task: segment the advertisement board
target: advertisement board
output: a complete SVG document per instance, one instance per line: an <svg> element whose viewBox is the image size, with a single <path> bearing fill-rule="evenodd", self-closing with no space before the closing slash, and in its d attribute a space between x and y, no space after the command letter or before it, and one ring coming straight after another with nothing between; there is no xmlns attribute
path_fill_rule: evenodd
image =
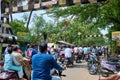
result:
<svg viewBox="0 0 120 80"><path fill-rule="evenodd" d="M117 32L112 32L112 40L116 41L119 40L120 40L120 31L115 31Z"/></svg>
<svg viewBox="0 0 120 80"><path fill-rule="evenodd" d="M29 40L29 36L30 36L28 32L17 32L17 36L18 40L28 41Z"/></svg>

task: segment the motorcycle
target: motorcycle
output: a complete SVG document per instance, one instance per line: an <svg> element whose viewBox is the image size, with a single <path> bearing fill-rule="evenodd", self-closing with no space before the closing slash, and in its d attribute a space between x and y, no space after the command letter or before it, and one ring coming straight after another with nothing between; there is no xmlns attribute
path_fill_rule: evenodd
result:
<svg viewBox="0 0 120 80"><path fill-rule="evenodd" d="M102 61L101 64L101 73L103 77L107 77L111 74L114 74L119 72L120 70L120 62L116 62L108 61Z"/></svg>
<svg viewBox="0 0 120 80"><path fill-rule="evenodd" d="M65 63L65 55L63 53L61 56L60 54L60 59L59 60L63 66Z"/></svg>
<svg viewBox="0 0 120 80"><path fill-rule="evenodd" d="M16 71L7 71L3 70L4 61L0 61L0 80L9 80L11 79L14 80L12 79L17 80L19 79L18 75Z"/></svg>
<svg viewBox="0 0 120 80"><path fill-rule="evenodd" d="M82 62L80 60L80 55L77 53L74 54L74 59L76 63Z"/></svg>
<svg viewBox="0 0 120 80"><path fill-rule="evenodd" d="M97 74L98 70L98 61L96 55L93 53L89 55L87 64L89 73L90 74L92 75Z"/></svg>
<svg viewBox="0 0 120 80"><path fill-rule="evenodd" d="M67 76L63 74L62 75L62 71L57 71L56 69L52 68L50 72L51 75L54 76L58 76L60 80L62 80L61 76L62 78L62 76L65 77Z"/></svg>
<svg viewBox="0 0 120 80"><path fill-rule="evenodd" d="M73 57L69 58L65 58L65 63L67 67L73 67Z"/></svg>
<svg viewBox="0 0 120 80"><path fill-rule="evenodd" d="M9 70L5 70L3 69L4 61L0 61L0 80L19 80L19 77L17 71ZM28 79L27 75L25 74L25 70L23 68L24 76L23 77L27 79Z"/></svg>

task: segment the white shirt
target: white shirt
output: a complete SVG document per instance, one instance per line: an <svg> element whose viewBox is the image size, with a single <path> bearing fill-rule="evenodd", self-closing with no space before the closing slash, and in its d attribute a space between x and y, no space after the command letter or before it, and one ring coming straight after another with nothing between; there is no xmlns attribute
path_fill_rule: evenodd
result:
<svg viewBox="0 0 120 80"><path fill-rule="evenodd" d="M65 57L68 58L72 57L72 50L70 48L66 48L65 51Z"/></svg>
<svg viewBox="0 0 120 80"><path fill-rule="evenodd" d="M74 48L74 53L78 53L79 51L77 47Z"/></svg>
<svg viewBox="0 0 120 80"><path fill-rule="evenodd" d="M82 54L83 48L81 47L79 47L79 52L81 52Z"/></svg>

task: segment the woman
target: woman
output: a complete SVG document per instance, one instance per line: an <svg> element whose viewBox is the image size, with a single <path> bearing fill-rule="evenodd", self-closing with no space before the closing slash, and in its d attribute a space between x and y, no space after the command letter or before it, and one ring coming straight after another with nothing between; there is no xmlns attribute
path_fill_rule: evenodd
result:
<svg viewBox="0 0 120 80"><path fill-rule="evenodd" d="M4 68L4 70L10 70L17 71L18 75L20 79L21 80L28 80L24 78L23 79L23 74L24 76L22 66L20 66L20 65L15 59L11 53L12 53L12 47L8 47L8 54L5 55ZM15 66L15 64L16 64L16 65Z"/></svg>

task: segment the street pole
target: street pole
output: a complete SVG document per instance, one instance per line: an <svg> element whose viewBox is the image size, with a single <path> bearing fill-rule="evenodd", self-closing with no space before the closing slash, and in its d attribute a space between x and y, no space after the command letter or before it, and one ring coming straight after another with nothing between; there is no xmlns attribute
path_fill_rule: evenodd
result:
<svg viewBox="0 0 120 80"><path fill-rule="evenodd" d="M2 44L0 39L0 61L2 58ZM1 23L1 0L0 1L0 29L2 24Z"/></svg>
<svg viewBox="0 0 120 80"><path fill-rule="evenodd" d="M1 22L1 0L0 1L0 24Z"/></svg>

